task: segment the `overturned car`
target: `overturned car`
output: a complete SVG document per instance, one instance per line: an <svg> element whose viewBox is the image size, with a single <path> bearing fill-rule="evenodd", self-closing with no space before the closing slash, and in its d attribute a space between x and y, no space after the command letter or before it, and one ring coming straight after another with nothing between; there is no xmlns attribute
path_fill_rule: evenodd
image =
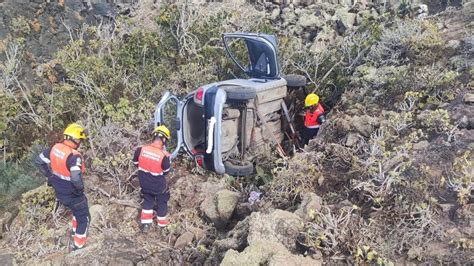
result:
<svg viewBox="0 0 474 266"><path fill-rule="evenodd" d="M257 153L263 150L275 148L280 152L282 148L280 144L284 139L286 133L283 124L286 106L284 100L288 93L287 80L281 77L278 61L276 38L272 35L249 33L230 33L222 35L226 51L235 64L251 78L247 79L236 79L226 80L204 85L182 98L176 96L167 91L156 106L155 115L155 125L166 124L170 123L165 112L172 106L177 141L175 149L171 151L171 159L175 158L179 152L183 150L195 159L198 165L206 169L222 174L226 173L232 175L245 176L251 174L254 170L253 162ZM291 81L302 84L294 84L304 87L305 77ZM241 48L239 54L232 49L237 47ZM242 56L242 48L247 53Z"/></svg>

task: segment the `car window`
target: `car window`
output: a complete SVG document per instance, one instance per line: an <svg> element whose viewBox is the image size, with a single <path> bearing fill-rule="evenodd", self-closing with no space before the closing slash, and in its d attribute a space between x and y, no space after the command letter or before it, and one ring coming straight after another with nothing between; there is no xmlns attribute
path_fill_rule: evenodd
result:
<svg viewBox="0 0 474 266"><path fill-rule="evenodd" d="M264 41L252 38L248 38L239 36L234 37L230 36L225 36L226 49L230 56L241 69L247 74L252 77L258 78L267 77L273 78L278 76L278 64L276 61L276 54L272 43L268 40Z"/></svg>
<svg viewBox="0 0 474 266"><path fill-rule="evenodd" d="M251 71L252 66L251 63L249 56L249 52L247 47L246 40L241 38L236 38L230 37L226 39L228 47L228 51L233 58L235 59L237 64L245 71Z"/></svg>

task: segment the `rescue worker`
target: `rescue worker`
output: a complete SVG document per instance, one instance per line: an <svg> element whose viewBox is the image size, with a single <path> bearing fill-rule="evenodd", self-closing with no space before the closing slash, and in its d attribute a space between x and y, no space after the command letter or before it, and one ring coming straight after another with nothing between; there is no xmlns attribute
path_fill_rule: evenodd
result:
<svg viewBox="0 0 474 266"><path fill-rule="evenodd" d="M305 101L305 106L307 109L305 116L304 123L304 127L303 131L302 138L303 145L307 145L312 138L317 135L320 126L324 121L324 109L319 102L319 96L313 93L311 93L306 96Z"/></svg>
<svg viewBox="0 0 474 266"><path fill-rule="evenodd" d="M64 140L43 151L38 156L35 161L41 173L48 178L48 185L53 187L57 200L72 211L72 231L71 235L73 239L72 250L81 249L86 243L87 232L90 220L90 216L87 199L84 193L83 175L85 171L85 165L81 153L77 151L82 141L87 138L84 128L78 124L72 122L64 131Z"/></svg>
<svg viewBox="0 0 474 266"><path fill-rule="evenodd" d="M165 175L170 169L170 164L169 153L165 151L164 147L170 138L170 131L166 126L160 125L154 129L152 143L137 148L134 155L133 162L139 169L138 174L143 199L141 215L141 227L143 232L147 232L150 228L153 222L154 217L156 216L158 226L163 227L167 226L169 222L167 218L168 207L167 203L170 197L167 183Z"/></svg>

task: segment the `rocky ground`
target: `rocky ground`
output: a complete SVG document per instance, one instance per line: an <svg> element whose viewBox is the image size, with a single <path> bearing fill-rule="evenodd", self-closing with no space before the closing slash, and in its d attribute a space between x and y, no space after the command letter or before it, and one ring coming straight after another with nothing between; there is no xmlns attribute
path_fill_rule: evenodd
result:
<svg viewBox="0 0 474 266"><path fill-rule="evenodd" d="M92 264L149 265L161 264L286 265L313 265L343 263L377 264L438 263L468 263L473 261L473 155L474 95L472 89L472 67L474 63L473 2L467 2L460 8L452 8L409 24L398 22L388 23L377 33L391 41L407 29L414 30L400 42L410 44L399 49L381 41L371 47L366 60L359 61L355 57L348 65L344 92L335 98L327 122L307 148L291 158L272 159L271 170L264 175L271 175L273 182L267 183L204 172L183 157L173 162L173 172L168 176L171 190L170 211L171 225L164 229L155 228L147 235L140 233L138 222L140 198L136 181L126 168L127 177L102 176L93 171L87 178L86 183L92 219L88 243L84 249L71 253L67 251L70 213L61 206L55 212L52 191L45 185L24 194L18 208L0 215L0 262L7 264L43 264L47 265ZM52 87L61 80L62 65L51 61L54 53L69 42L68 25L72 31L79 32L83 21L90 23L125 15L134 23L141 22L144 27L153 29L156 4L146 0L141 8L136 8L132 3L113 8L109 5L62 1L51 3L33 1L12 5L13 1L0 1L0 25L10 25L14 17L22 16L24 21L17 20L17 31L27 36L26 48L31 68L25 72L31 83ZM358 1L354 5L324 1L269 1L257 7L272 24L280 28L281 39L297 39L303 50L318 54L336 45L369 21L373 23L383 21L383 13L379 5ZM14 29L0 26L0 40ZM45 74L36 75L46 63L52 66ZM443 3L431 4L431 10L442 7ZM318 83L309 74L308 79L312 86ZM260 172L254 180L265 177ZM387 46L395 52L385 53Z"/></svg>

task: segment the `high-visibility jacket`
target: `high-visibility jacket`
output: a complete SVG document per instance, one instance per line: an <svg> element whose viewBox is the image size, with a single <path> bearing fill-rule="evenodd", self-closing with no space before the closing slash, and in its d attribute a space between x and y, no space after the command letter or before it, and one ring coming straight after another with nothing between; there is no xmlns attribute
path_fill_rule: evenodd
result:
<svg viewBox="0 0 474 266"><path fill-rule="evenodd" d="M318 122L318 117L324 113L324 109L321 104L318 104L315 111L313 112L312 113L309 109L306 113L305 117L304 124L306 128L319 128L320 126L320 124Z"/></svg>
<svg viewBox="0 0 474 266"><path fill-rule="evenodd" d="M82 160L81 168L80 169L83 174L85 171L85 164L81 154L79 152L68 145L67 141L55 144L51 149L50 153L51 169L53 174L60 178L64 180L71 181L71 175L70 170L67 165L67 159L71 154L80 156Z"/></svg>
<svg viewBox="0 0 474 266"><path fill-rule="evenodd" d="M149 173L155 176L163 175L162 162L165 157L169 157L169 153L163 150L163 144L155 142L154 143L142 146L140 154L138 160L138 169L145 172Z"/></svg>

